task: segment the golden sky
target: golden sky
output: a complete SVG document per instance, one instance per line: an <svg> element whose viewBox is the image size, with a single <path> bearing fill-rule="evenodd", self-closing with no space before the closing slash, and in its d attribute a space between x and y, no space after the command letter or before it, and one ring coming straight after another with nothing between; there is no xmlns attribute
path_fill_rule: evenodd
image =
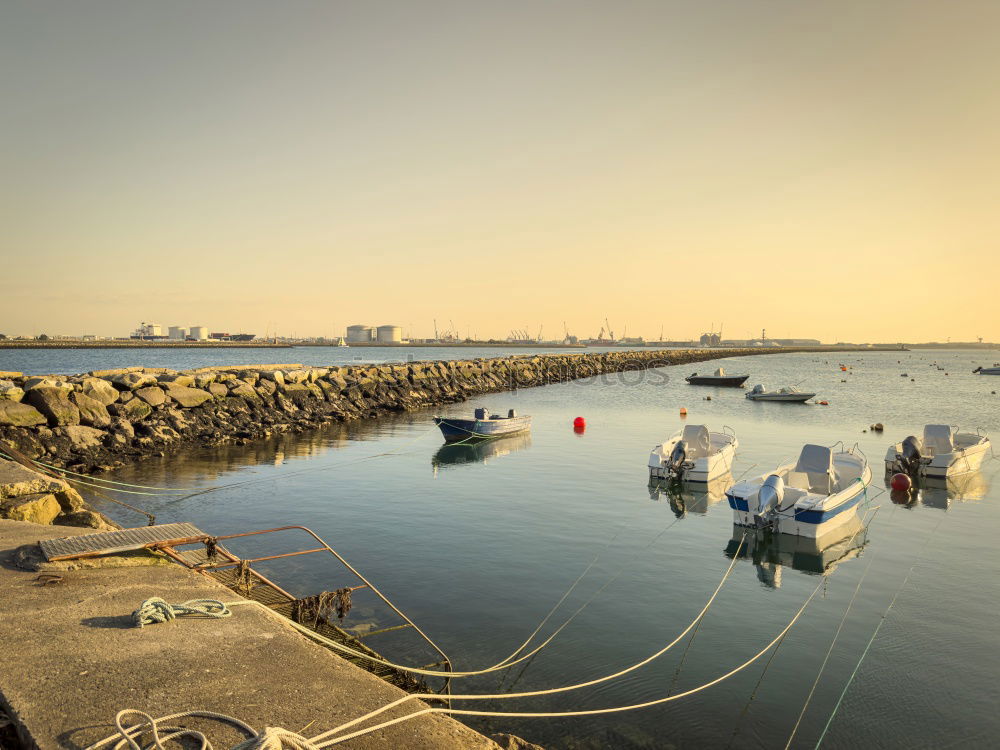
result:
<svg viewBox="0 0 1000 750"><path fill-rule="evenodd" d="M419 337L452 319L463 334L504 337L512 328L593 337L607 315L618 334L685 339L723 323L725 337L816 337L828 341L1000 340L1000 46L1000 3L993 0L711 0L676 2L253 2L246 0L63 3L11 0L0 8L0 218L0 333L125 335L142 320L286 335L342 335L345 325L395 323Z"/></svg>

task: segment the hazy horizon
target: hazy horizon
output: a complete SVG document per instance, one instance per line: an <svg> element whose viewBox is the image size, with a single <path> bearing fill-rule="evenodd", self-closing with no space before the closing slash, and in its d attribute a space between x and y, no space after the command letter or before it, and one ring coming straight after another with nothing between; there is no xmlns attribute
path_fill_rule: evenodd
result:
<svg viewBox="0 0 1000 750"><path fill-rule="evenodd" d="M795 1L465 3L457 2L95 2L7 2L0 10L0 90L3 96L1 333L126 335L142 321L279 335L339 336L352 323L401 325L411 337L433 336L433 323L484 338L504 338L515 328L550 338L595 336L607 316L616 334L682 340L723 325L724 338L774 337L866 342L1000 340L997 288L1000 175L1000 59L996 49L1000 2L901 0L800 3Z"/></svg>

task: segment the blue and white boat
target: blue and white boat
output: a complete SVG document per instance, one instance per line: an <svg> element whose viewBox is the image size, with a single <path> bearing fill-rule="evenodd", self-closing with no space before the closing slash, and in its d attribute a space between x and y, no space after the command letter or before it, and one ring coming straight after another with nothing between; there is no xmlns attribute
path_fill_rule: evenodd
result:
<svg viewBox="0 0 1000 750"><path fill-rule="evenodd" d="M486 408L476 408L473 419L468 419L434 416L433 421L441 430L446 442L470 441L496 438L530 430L531 417L527 415L519 416L514 409L510 409L506 417L495 414L490 414Z"/></svg>
<svg viewBox="0 0 1000 750"><path fill-rule="evenodd" d="M734 514L734 523L744 526L769 528L778 533L818 538L857 518L857 509L864 499L866 490L872 479L872 472L864 455L852 449L835 452L830 447L806 444L797 461L780 466L771 472L737 483L728 490L726 495Z"/></svg>

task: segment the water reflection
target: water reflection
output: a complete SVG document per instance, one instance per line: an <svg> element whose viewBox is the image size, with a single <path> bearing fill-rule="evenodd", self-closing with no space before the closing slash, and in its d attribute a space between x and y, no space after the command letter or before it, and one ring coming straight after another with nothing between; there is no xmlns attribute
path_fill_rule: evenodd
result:
<svg viewBox="0 0 1000 750"><path fill-rule="evenodd" d="M989 489L989 482L983 474L977 471L966 475L944 479L924 478L915 492L922 505L939 509L948 510L953 502L977 501L985 497Z"/></svg>
<svg viewBox="0 0 1000 750"><path fill-rule="evenodd" d="M733 484L733 477L729 472L706 483L684 483L671 480L662 480L650 478L648 487L651 500L668 499L671 508L677 517L681 517L688 512L706 514L709 508L724 498L726 489Z"/></svg>
<svg viewBox="0 0 1000 750"><path fill-rule="evenodd" d="M732 537L725 550L726 557L733 558L738 552L738 559L749 559L754 565L758 579L767 588L780 588L783 568L788 567L809 574L828 575L834 571L838 565L859 555L868 542L867 528L856 518L825 537L814 539L802 536L750 530L734 524ZM742 547L739 545L746 531L747 535Z"/></svg>
<svg viewBox="0 0 1000 750"><path fill-rule="evenodd" d="M431 462L436 476L439 469L450 468L465 464L485 464L493 459L502 457L521 450L531 447L531 435L528 431L506 437L467 443L455 443L443 445L433 456Z"/></svg>

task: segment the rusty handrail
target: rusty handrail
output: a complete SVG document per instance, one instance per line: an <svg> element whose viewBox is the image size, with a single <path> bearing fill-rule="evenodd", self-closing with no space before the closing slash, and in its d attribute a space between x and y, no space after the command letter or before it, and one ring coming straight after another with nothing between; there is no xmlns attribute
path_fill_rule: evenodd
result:
<svg viewBox="0 0 1000 750"><path fill-rule="evenodd" d="M401 610L397 607L370 581L329 545L324 539L307 527L299 525L288 525L269 529L212 537L218 541L253 536L268 533L293 530L298 530L307 533L319 543L321 547L306 552L327 550L333 556L382 600L387 606L407 623L442 657L442 663L446 668L441 676L446 680L446 690L450 694L450 678L446 674L454 670L449 657L428 635ZM203 541L201 538L193 541Z"/></svg>

